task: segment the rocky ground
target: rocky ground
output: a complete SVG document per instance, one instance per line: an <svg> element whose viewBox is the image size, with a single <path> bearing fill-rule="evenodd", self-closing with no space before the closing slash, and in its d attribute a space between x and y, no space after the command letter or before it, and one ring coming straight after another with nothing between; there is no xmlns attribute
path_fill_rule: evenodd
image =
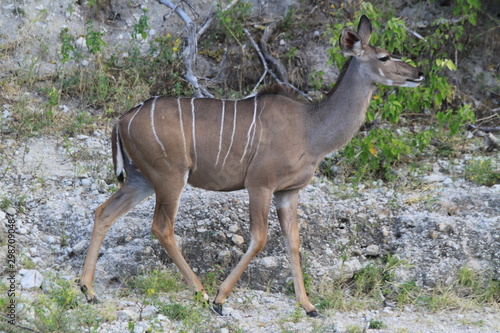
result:
<svg viewBox="0 0 500 333"><path fill-rule="evenodd" d="M348 278L367 264L388 254L395 255L411 264L398 267L397 274L401 281L414 280L421 287L432 287L450 280L463 265L498 279L500 268L500 186L479 187L456 176L462 166L437 160L432 169L420 175L421 185L396 188L379 182L353 190L350 186L339 185L317 178L302 193L300 202L301 251L307 263L306 271L313 279L315 284L323 284L341 277ZM15 222L17 255L19 262L32 262L30 269L18 271L19 299L31 299L46 278L55 274L74 280L79 276L92 229L93 212L112 192L116 185L105 182L110 176L109 142L104 130L99 130L90 135L80 135L63 142L48 138L30 139L23 143L3 141L0 198L11 198L13 205L0 212L0 218L5 224L9 215ZM293 318L296 309L293 298L283 293L283 287L291 276L274 211L270 218L269 240L265 249L249 267L225 307L228 317L210 319L228 323L246 332L293 331L332 331L344 332L354 325L362 326L366 316L381 320L388 326L380 332L454 332L492 332L500 329L498 307L481 308L432 314L410 307L397 311L388 307L364 313L325 312L322 319ZM180 248L197 273L203 276L217 265L227 273L236 262L248 245L247 196L244 190L227 194L187 188L182 197L176 228ZM135 303L116 294L118 289L128 279L144 271L171 266L169 259L150 231L154 201L151 197L121 219L110 230L102 246L96 274L96 293L114 303L118 315L114 321L102 324L99 332L121 332L130 319L137 319L139 309ZM175 296L183 300L192 298L186 291ZM164 316L158 315L164 324L170 321ZM176 322L170 324L175 331Z"/></svg>
<svg viewBox="0 0 500 333"><path fill-rule="evenodd" d="M305 272L318 290L340 279L349 279L363 268L390 255L405 263L395 268L396 284L411 281L424 290L441 286L452 288L457 272L464 267L482 276L500 280L500 184L491 187L477 186L463 175L468 162L482 156L500 165L498 152L480 152L482 144L476 137L465 138L459 156L440 158L429 155L418 163L418 168L398 170L397 182L387 184L379 180L356 187L318 177L301 193L299 208L302 258ZM130 278L155 269L173 268L170 260L150 230L155 199L151 197L115 223L104 241L97 265L95 286L108 318L96 332L130 332L130 321L136 322L134 332L216 331L221 332L361 332L370 319L382 321L383 327L370 332L500 332L500 310L498 305L440 307L438 313L413 305L397 309L384 304L367 311L322 311L322 318L308 319L296 307L294 298L285 291L291 275L275 211L271 210L268 244L262 253L251 263L225 305L226 316L222 318L205 311L202 317L207 326L186 326L159 313L157 308L143 304L143 298L123 293ZM14 276L19 323L33 328L33 301L48 291L54 276L73 282L79 277L92 230L94 210L118 188L112 176L109 135L110 125L101 123L91 133L74 135L48 134L36 137L19 137L11 130L0 136L0 272L3 284L8 286L9 234L14 236L16 268ZM49 81L60 71L60 31L69 26L73 34L85 36L87 19L101 21L106 43L118 49L130 40L130 33L142 13L142 7L113 0L113 12L102 14L71 0L4 0L0 5L0 84L0 131L9 126L20 111L46 109L48 93L40 94L35 83ZM196 273L203 277L215 272L218 279L223 278L237 262L249 244L247 207L249 198L245 192L215 193L188 187L182 197L176 225L177 242ZM328 42L308 38L320 30L304 33L301 40L309 42L302 66L327 73L324 80L335 81L336 73L326 66ZM169 11L155 1L146 1L151 25L147 38L170 32L182 35L183 23L174 14L163 20ZM436 6L418 5L405 7L408 1L393 1L406 16L419 15L426 19L440 14ZM287 11L283 1L253 1L260 20ZM57 112L60 117L87 112L95 115L101 112L81 105L79 101L61 99ZM165 301L192 304L192 293L186 290L164 295ZM492 71L484 71L485 64L476 59L469 71L482 73L486 85L497 81ZM210 12L205 1L192 1L201 7L200 13ZM322 3L318 2L310 12L322 10ZM21 328L8 327L5 331L24 332ZM8 83L17 80L31 89ZM15 233L8 233L10 224L15 224ZM477 91L484 84L471 84ZM302 43L299 35L294 43Z"/></svg>

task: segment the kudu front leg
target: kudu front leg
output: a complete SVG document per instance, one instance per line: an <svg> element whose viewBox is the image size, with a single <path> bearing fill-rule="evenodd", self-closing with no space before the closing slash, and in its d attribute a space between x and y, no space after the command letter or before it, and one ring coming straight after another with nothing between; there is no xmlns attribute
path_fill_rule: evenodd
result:
<svg viewBox="0 0 500 333"><path fill-rule="evenodd" d="M297 301L304 309L309 316L316 317L319 315L315 308L309 300L304 285L302 271L300 265L299 249L300 245L297 213L298 191L287 191L285 192L279 192L275 193L275 201L278 217L285 241L286 248L289 255L292 271L294 287Z"/></svg>
<svg viewBox="0 0 500 333"><path fill-rule="evenodd" d="M251 239L250 244L246 252L237 265L227 277L221 285L214 301L213 310L222 316L222 307L228 294L229 294L238 280L253 258L262 251L266 243L268 228L268 217L272 195L271 191L258 189L248 189L250 202L249 206L250 216L250 227Z"/></svg>

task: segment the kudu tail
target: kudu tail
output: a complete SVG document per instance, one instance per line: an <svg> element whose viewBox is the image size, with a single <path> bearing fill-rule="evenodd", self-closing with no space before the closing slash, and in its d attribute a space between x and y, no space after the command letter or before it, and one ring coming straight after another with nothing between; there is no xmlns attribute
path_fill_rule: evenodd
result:
<svg viewBox="0 0 500 333"><path fill-rule="evenodd" d="M112 133L112 154L115 174L121 186L123 184L125 177L124 173L125 169L125 163L126 153L123 149L122 143L119 131L118 122L114 127Z"/></svg>

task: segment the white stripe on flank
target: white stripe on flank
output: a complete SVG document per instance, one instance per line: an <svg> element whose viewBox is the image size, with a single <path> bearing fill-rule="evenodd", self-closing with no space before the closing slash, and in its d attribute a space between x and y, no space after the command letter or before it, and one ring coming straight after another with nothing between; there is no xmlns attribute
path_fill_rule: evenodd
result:
<svg viewBox="0 0 500 333"><path fill-rule="evenodd" d="M253 118L248 131L247 136L247 142L245 146L244 152L240 160L240 162L242 162L246 154L248 148L250 144L250 136L253 129L252 142L253 144L253 141L255 133L255 126L257 110L257 96L255 96L254 99L254 111Z"/></svg>
<svg viewBox="0 0 500 333"><path fill-rule="evenodd" d="M252 134L252 139L250 144L250 148L253 147L253 144L256 132L257 125L255 122ZM255 96L254 112L254 118L257 111L257 96ZM261 124L261 120L260 117L262 112L262 108L261 111L261 112L258 117Z"/></svg>
<svg viewBox="0 0 500 333"><path fill-rule="evenodd" d="M119 128L120 127L116 126L116 150L117 148L116 155L116 163L115 170L116 176L120 176L123 172L124 168L124 162L120 140L119 132Z"/></svg>
<svg viewBox="0 0 500 333"><path fill-rule="evenodd" d="M182 115L182 110L180 100L180 98L178 98L177 101L178 105L178 109L180 122L180 127L183 139L184 156L186 157L187 152L186 145L186 141L184 129Z"/></svg>
<svg viewBox="0 0 500 333"><path fill-rule="evenodd" d="M236 127L237 106L237 100L235 100L234 103L234 111L233 126L231 139L229 148L223 162L222 166L224 167L227 158L231 150L233 144Z"/></svg>
<svg viewBox="0 0 500 333"><path fill-rule="evenodd" d="M255 149L254 159L257 155L259 151L260 145L262 139L263 129L261 116L264 109L264 106L262 106L258 117L260 128L259 140L257 146L256 151Z"/></svg>
<svg viewBox="0 0 500 333"><path fill-rule="evenodd" d="M155 111L155 107L158 96L154 97L151 108L151 125L153 133L154 136L157 143L159 144L163 151L165 157L167 157L167 154L164 146L160 140L157 134L155 127L154 115Z"/></svg>
<svg viewBox="0 0 500 333"><path fill-rule="evenodd" d="M130 138L130 134L131 124L135 117L139 112L142 108L144 104L145 103L142 103L138 105L135 107L139 107L134 114L130 120L128 124L128 135Z"/></svg>
<svg viewBox="0 0 500 333"><path fill-rule="evenodd" d="M222 106L221 123L219 139L219 143L218 152L215 164L216 165L218 164L222 147L222 139L224 126L225 112L225 100L222 100Z"/></svg>
<svg viewBox="0 0 500 333"><path fill-rule="evenodd" d="M196 141L195 122L195 117L194 102L195 98L192 98L191 100L191 104L192 122L192 131L193 147L195 155L194 167L193 170L196 169L197 162L198 156L197 158Z"/></svg>

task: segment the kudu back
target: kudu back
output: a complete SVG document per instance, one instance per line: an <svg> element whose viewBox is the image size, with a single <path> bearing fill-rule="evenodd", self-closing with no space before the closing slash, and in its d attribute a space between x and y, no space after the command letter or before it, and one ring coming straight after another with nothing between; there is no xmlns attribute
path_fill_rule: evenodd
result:
<svg viewBox="0 0 500 333"><path fill-rule="evenodd" d="M264 92L242 100L226 100L199 98L154 97L135 107L120 118L113 129L112 137L113 159L116 175L122 187L96 210L93 232L79 285L89 301L95 300L92 283L100 247L106 233L115 220L154 192L156 201L152 230L190 286L207 301L209 296L177 247L174 236L174 222L182 190L187 184L208 190L229 191L246 188L249 195L250 227L251 241L246 252L221 285L213 303L213 309L222 315L222 304L249 263L265 246L268 228L268 215L273 197L290 261L297 301L311 317L319 314L306 296L299 259L299 233L297 217L298 194L311 180L318 165L325 155L344 146L358 130L364 120L367 107L377 84L402 87L417 87L424 80L421 71L404 62L393 58L387 51L369 45L372 27L368 18L362 15L357 31L347 27L341 32L340 43L344 56L351 56L334 87L321 103L305 103L287 95L282 88Z"/></svg>

